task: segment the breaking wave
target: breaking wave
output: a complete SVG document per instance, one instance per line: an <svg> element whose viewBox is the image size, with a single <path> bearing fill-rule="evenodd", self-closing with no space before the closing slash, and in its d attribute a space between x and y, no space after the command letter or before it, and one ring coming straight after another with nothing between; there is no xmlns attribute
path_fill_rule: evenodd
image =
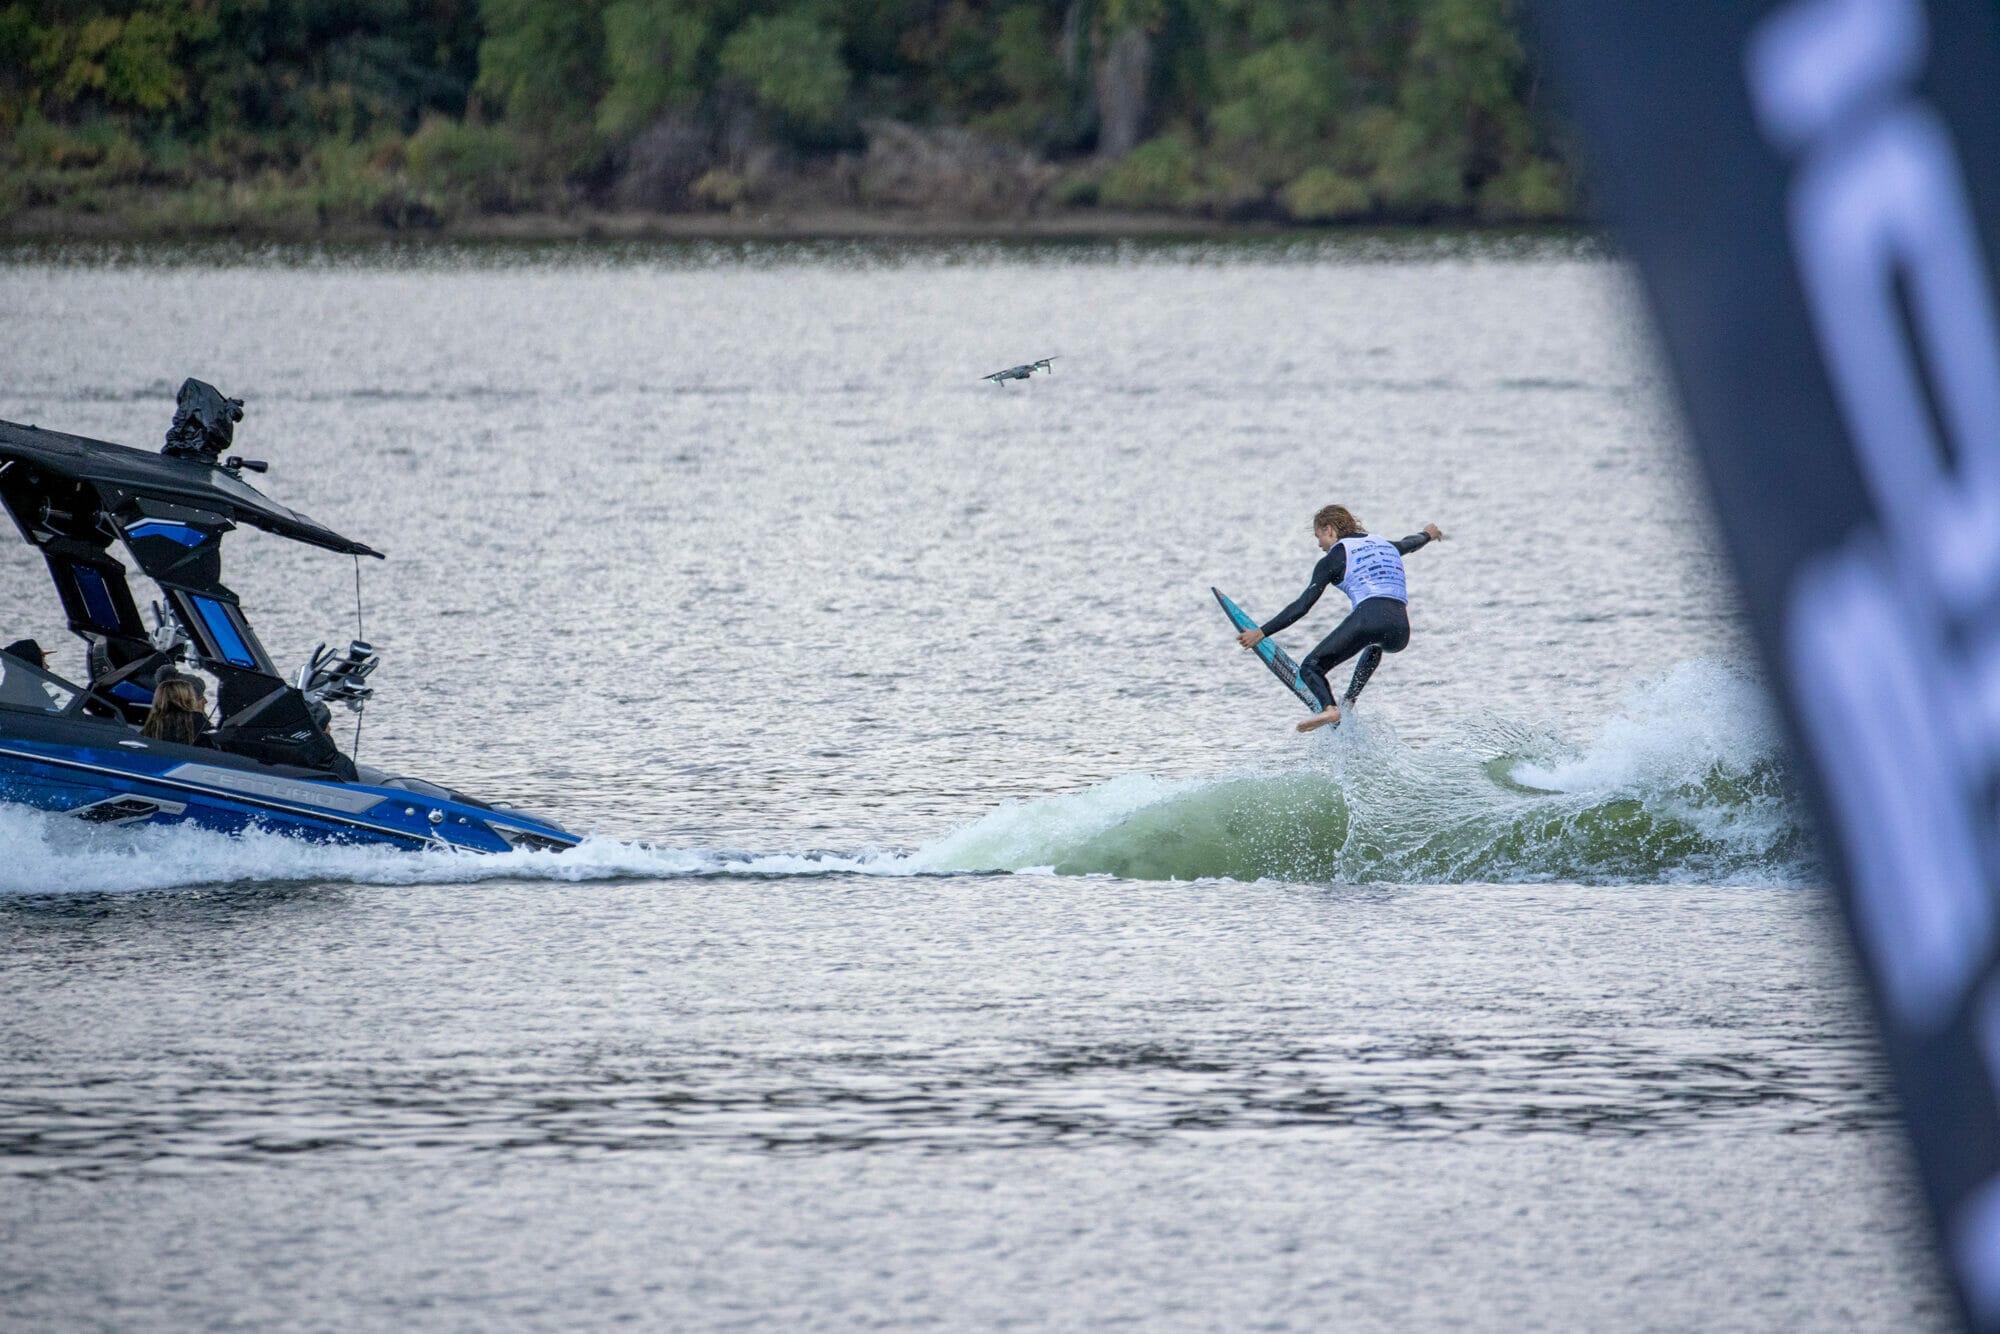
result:
<svg viewBox="0 0 2000 1334"><path fill-rule="evenodd" d="M1804 818L1790 790L1779 732L1760 688L1725 667L1691 662L1638 690L1619 713L1583 746L1496 723L1474 726L1457 742L1416 750L1363 710L1336 732L1318 734L1300 769L1196 779L1127 775L1080 792L1005 806L915 851L766 853L674 848L596 837L563 854L524 851L487 856L307 844L269 833L228 836L174 826L111 832L19 808L0 808L0 893L114 891L301 880L396 884L535 879L562 881L702 876L903 875L1034 871L1135 878L1427 883L1811 883L1820 879Z"/></svg>
<svg viewBox="0 0 2000 1334"><path fill-rule="evenodd" d="M1790 789L1781 736L1766 699L1756 684L1720 666L1689 662L1637 691L1617 717L1581 748L1493 723L1453 744L1413 751L1363 711L1317 745L1309 767L1279 775L1249 774L1197 782L1124 777L1075 795L1001 808L914 856L926 868L1026 870L1152 879L1227 878L1352 883L1808 883L1819 879L1805 818Z"/></svg>

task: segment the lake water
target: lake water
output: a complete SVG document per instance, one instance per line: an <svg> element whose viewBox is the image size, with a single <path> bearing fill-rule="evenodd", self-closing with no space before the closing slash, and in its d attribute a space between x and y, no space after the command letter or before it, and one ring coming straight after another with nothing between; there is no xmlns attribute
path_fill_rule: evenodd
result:
<svg viewBox="0 0 2000 1334"><path fill-rule="evenodd" d="M1949 1321L1866 1018L1633 294L1619 267L1579 240L1359 238L1215 245L538 247L346 252L183 249L0 254L1 417L152 447L190 373L248 400L238 448L272 463L264 490L391 557L362 568L362 629L385 656L359 742L364 761L539 808L594 836L576 852L465 860L153 829L112 833L0 807L0 1323L10 1328L804 1327L1483 1328L1925 1328ZM1266 616L1297 593L1317 556L1308 517L1336 500L1388 537L1438 522L1448 539L1409 557L1414 633L1340 730L1298 737L1298 704L1232 641L1211 584ZM244 531L229 538L224 573L281 663L356 630L353 564ZM38 557L0 548L0 638L33 633L78 671ZM1300 654L1345 610L1334 593L1281 641ZM1053 373L1001 388L980 374L1054 353Z"/></svg>

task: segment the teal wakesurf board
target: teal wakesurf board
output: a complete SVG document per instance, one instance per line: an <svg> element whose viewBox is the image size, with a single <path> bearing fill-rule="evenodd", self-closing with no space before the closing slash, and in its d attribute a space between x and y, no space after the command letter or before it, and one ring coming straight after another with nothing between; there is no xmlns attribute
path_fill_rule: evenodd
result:
<svg viewBox="0 0 2000 1334"><path fill-rule="evenodd" d="M1265 638L1253 650L1268 668L1314 713L1321 712L1321 707L1304 681L1297 665L1271 638ZM1211 588L1212 592L1225 613L1239 631L1258 628L1258 624L1233 601L1217 589Z"/></svg>

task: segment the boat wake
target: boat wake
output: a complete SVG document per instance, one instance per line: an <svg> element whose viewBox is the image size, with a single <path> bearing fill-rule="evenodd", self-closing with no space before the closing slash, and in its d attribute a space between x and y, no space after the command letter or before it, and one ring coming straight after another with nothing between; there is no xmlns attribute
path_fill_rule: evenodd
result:
<svg viewBox="0 0 2000 1334"><path fill-rule="evenodd" d="M1334 734L1321 733L1309 765L1293 772L1178 781L1126 776L1079 794L1001 808L913 856L927 869L1045 869L1146 879L1228 878L1343 883L1815 883L1820 880L1804 815L1790 790L1780 731L1765 695L1754 682L1720 665L1689 662L1634 692L1623 710L1583 747L1495 722L1472 726L1457 743L1416 750L1362 710Z"/></svg>
<svg viewBox="0 0 2000 1334"><path fill-rule="evenodd" d="M0 844L9 854L0 869L0 895L134 891L308 881L389 885L517 880L583 881L725 875L915 874L906 857L892 854L853 856L815 852L763 854L737 851L677 849L594 836L561 853L520 849L496 854L394 849L307 842L275 833L252 831L233 836L185 826L106 830L65 817L0 804Z"/></svg>
<svg viewBox="0 0 2000 1334"><path fill-rule="evenodd" d="M1151 879L1270 879L1330 883L1816 883L1820 878L1803 816L1789 788L1778 730L1760 687L1724 666L1689 662L1635 692L1624 709L1583 746L1497 722L1475 725L1454 743L1413 749L1364 712L1311 745L1306 763L1290 771L1189 779L1128 775L1077 793L1005 805L915 851L766 853L672 848L594 836L566 853L523 851L484 856L306 844L273 834L224 835L173 826L110 831L19 808L0 807L0 894L154 890L187 886L308 881L399 884L535 879L563 881L704 876L926 875L1031 871Z"/></svg>

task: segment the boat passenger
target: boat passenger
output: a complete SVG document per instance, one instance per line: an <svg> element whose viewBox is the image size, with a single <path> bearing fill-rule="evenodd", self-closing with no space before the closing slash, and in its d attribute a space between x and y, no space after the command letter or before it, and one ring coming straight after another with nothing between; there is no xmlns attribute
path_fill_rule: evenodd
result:
<svg viewBox="0 0 2000 1334"><path fill-rule="evenodd" d="M13 642L0 649L0 653L21 660L44 670L47 670L47 654L34 638L24 638Z"/></svg>
<svg viewBox="0 0 2000 1334"><path fill-rule="evenodd" d="M204 684L199 678L177 674L169 676L163 673L155 688L152 706L141 729L142 735L185 745L214 748L213 729L208 718Z"/></svg>

